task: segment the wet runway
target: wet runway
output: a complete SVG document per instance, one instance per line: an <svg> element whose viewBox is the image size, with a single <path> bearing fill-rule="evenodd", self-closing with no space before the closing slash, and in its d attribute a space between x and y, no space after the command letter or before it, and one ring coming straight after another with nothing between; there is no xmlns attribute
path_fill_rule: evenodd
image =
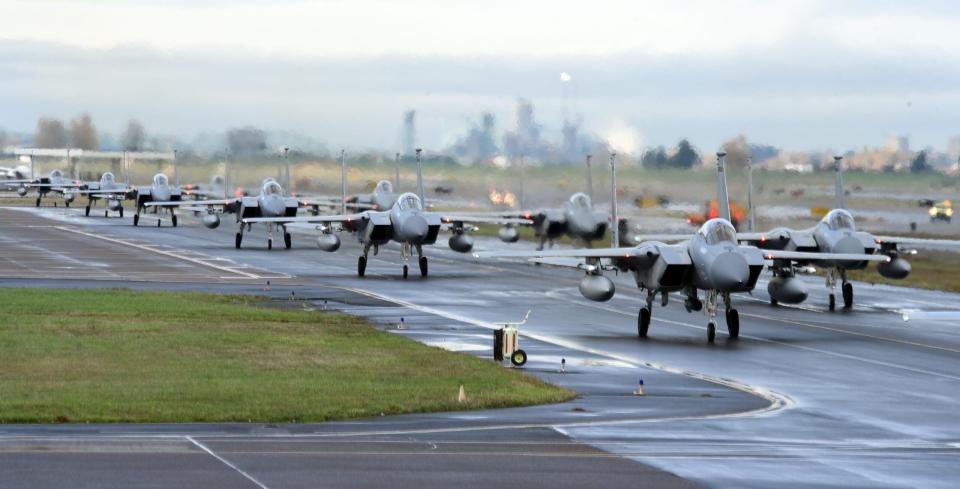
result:
<svg viewBox="0 0 960 489"><path fill-rule="evenodd" d="M43 285L64 286L91 285L50 275L66 262L57 253L79 259L59 248L51 235L103 241L74 231L108 236L107 253L94 246L82 247L83 260L108 263L100 287L134 279L133 286L259 293L265 280L274 280L277 298L294 290L314 308L326 306L369 317L386 328L405 316L407 329L396 333L443 347L485 355L491 322L520 319L529 307L534 312L522 331L532 373L585 392L582 398L564 405L489 412L407 416L314 426L279 427L285 445L262 449L261 436L275 428L250 426L198 427L4 427L0 432L0 461L12 456L20 464L40 464L48 450L16 448L22 437L42 445L64 437L70 444L85 437L132 436L158 455L156 473L165 473L160 460L176 460L182 450L220 463L216 470L234 470L184 437L191 436L266 487L298 487L302 484L345 486L350 476L380 486L365 462L418 468L409 474L447 485L503 482L479 467L537 480L565 467L595 475L594 483L563 477L532 486L622 486L687 484L669 474L709 487L769 487L773 485L831 487L953 487L960 476L960 431L954 415L960 405L960 344L956 324L948 321L902 320L900 310L960 310L957 294L857 284L855 309L828 313L822 281L807 278L811 297L802 307L770 307L762 283L753 297L740 295L735 300L741 313L741 339L728 340L721 325L716 345L707 345L704 315L686 313L675 296L670 306L655 309L649 340L636 339L636 315L641 299L629 277L617 277L618 295L606 304L584 300L575 289L581 272L509 261L481 261L449 251L444 243L430 248L431 277L402 280L397 248L386 248L370 262L365 279L355 277L357 249L346 235L344 247L334 255L317 250L308 232L295 232L293 250L266 250L266 241L249 232L242 250L233 249L234 225L211 231L187 221L182 228L133 228L129 219L80 219L52 210L1 211L0 257L14 261L13 250L39 233L52 259L31 258L31 264L5 276L44 279ZM468 467L447 460L433 465L416 454L420 446L382 444L366 453L356 444L341 448L316 440L328 435L434 443L446 439L469 444L479 437L517 441L517 445L451 445L446 450L480 451L479 446L492 448ZM131 257L140 257L160 272L151 277L137 276ZM57 229L10 226L8 213ZM164 274L186 262L193 271L177 281ZM645 378L648 395L640 399L629 395L640 376ZM551 450L569 451L570 463L545 460L559 455ZM23 217L38 212L58 216L56 221ZM524 442L547 440L528 454ZM569 373L559 374L559 358L567 358ZM477 247L503 246L496 240L482 240ZM384 446L398 447L396 457L385 455ZM337 458L329 454L343 450L356 456ZM23 285L23 280L4 280L1 285ZM643 463L629 463L607 452ZM217 443L226 434L233 443ZM218 269L201 263L227 264Z"/></svg>

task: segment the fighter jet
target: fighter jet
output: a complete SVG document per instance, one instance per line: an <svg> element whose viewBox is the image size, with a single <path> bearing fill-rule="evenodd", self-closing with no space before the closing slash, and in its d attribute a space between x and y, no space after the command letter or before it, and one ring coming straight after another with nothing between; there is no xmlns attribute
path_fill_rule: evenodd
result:
<svg viewBox="0 0 960 489"><path fill-rule="evenodd" d="M103 216L108 217L110 211L118 212L119 217L123 218L123 201L132 197L132 188L126 184L116 182L115 176L110 172L106 172L101 177L99 182L89 182L85 184L83 188L66 191L72 194L85 195L88 197L88 203L85 209L85 215L89 216L91 211L91 207L95 205L98 200L106 200L106 208Z"/></svg>
<svg viewBox="0 0 960 489"><path fill-rule="evenodd" d="M877 236L870 233L857 230L852 214L844 208L844 190L842 174L842 156L835 156L835 181L836 207L825 215L813 228L798 230L781 227L762 233L739 233L736 240L767 250L778 250L826 253L879 254L889 259L878 262L878 271L882 276L893 279L903 279L911 272L911 266L902 256L914 254L915 250L900 248L904 246L922 247L926 245L947 246L960 246L960 241L936 240L889 236ZM807 293L801 282L795 279L796 270L813 265L821 266L827 269L826 284L829 291L828 306L831 311L836 307L835 290L839 278L844 308L852 308L854 298L853 285L847 280L847 271L867 268L867 262L856 260L826 261L814 259L775 259L771 268L774 276L767 285L772 304L785 303L800 303L806 299Z"/></svg>
<svg viewBox="0 0 960 489"><path fill-rule="evenodd" d="M182 190L180 187L170 186L168 177L164 173L159 173L154 176L150 186L135 188L136 212L133 218L133 222L134 226L138 226L141 218L141 214L145 213L148 203L157 202L180 202L182 199ZM170 214L172 226L176 227L178 223L177 217L175 213L176 205L156 205L152 206L155 213L166 209ZM160 219L157 219L157 226L160 227Z"/></svg>
<svg viewBox="0 0 960 489"><path fill-rule="evenodd" d="M579 192L572 194L562 208L553 208L492 213L492 215L507 218L530 220L527 224L532 226L539 241L538 250L543 250L548 242L551 248L557 238L565 236L580 240L589 248L594 241L602 239L609 226L609 214L594 210L592 196L592 180L591 155L587 155L587 193ZM505 242L516 242L520 237L515 227L505 227L500 230L499 237ZM491 215L491 213L472 213L471 215Z"/></svg>
<svg viewBox="0 0 960 489"><path fill-rule="evenodd" d="M25 197L31 188L37 190L36 206L39 207L44 196L52 192L60 194L63 198L65 206L69 207L75 198L75 194L69 191L69 190L82 188L83 184L77 181L69 180L64 177L61 170L52 170L48 177L42 177L38 179L30 179L8 180L0 182L0 185L11 187L16 187L16 191L19 196Z"/></svg>
<svg viewBox="0 0 960 489"><path fill-rule="evenodd" d="M240 249L245 228L249 232L252 226L251 218L265 218L267 226L267 238L268 250L273 248L273 235L275 230L282 230L285 248L289 249L292 245L292 238L285 226L293 221L301 204L295 197L285 197L282 186L273 178L268 178L263 181L259 195L213 200L186 201L182 200L153 201L144 203L145 207L159 206L172 209L178 207L190 210L207 212L202 221L205 227L212 229L219 226L221 213L236 213L239 229L235 236L235 247Z"/></svg>
<svg viewBox="0 0 960 489"><path fill-rule="evenodd" d="M739 315L731 300L731 294L752 291L767 260L886 261L887 257L867 254L813 253L778 250L762 250L753 246L738 244L736 231L728 219L730 214L723 160L725 153L719 152L717 156L718 184L718 197L721 204L721 217L709 220L687 241L676 244L666 244L652 236L642 237L641 242L634 247L617 247L618 240L616 227L612 230L614 247L602 249L531 251L505 251L477 253L478 257L522 257L529 258L570 257L584 259L577 266L587 272L578 287L584 297L597 301L606 301L613 297L615 290L613 282L602 275L604 270L631 271L639 288L647 292L645 303L639 310L637 331L640 338L647 336L652 314L652 305L658 293L661 297L661 305L667 306L669 292L682 292L685 296L685 307L688 312L704 309L708 319L707 342L714 342L716 334L718 301L723 299L727 329L731 339L739 336ZM612 186L616 189L614 161L611 157ZM699 298L699 291L704 291L704 302ZM613 205L613 213L616 220L616 205Z"/></svg>
<svg viewBox="0 0 960 489"><path fill-rule="evenodd" d="M466 233L470 223L514 224L521 221L516 219L466 216L427 211L423 207L423 183L420 154L421 150L417 149L417 173L418 193L402 193L390 209L379 211L369 210L351 214L346 213L346 201L341 208L342 214L327 216L305 216L288 219L275 217L246 217L241 220L243 224L290 222L317 224L323 232L318 241L319 246L323 251L333 252L340 248L340 240L335 231L344 230L352 232L363 246L363 254L358 259L358 276L364 277L370 249L377 255L379 247L392 241L400 244L404 278L409 277L408 261L415 249L419 258L418 262L422 278L428 276L428 260L423 251L423 245L435 244L441 227L448 227L453 233L448 243L451 249L463 253L469 252L473 246L473 239ZM342 194L346 194L345 172L341 180Z"/></svg>

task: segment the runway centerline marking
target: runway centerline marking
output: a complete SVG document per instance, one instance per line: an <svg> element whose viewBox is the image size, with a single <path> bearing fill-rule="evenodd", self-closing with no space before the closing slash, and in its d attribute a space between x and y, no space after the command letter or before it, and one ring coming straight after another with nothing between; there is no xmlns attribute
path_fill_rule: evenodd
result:
<svg viewBox="0 0 960 489"><path fill-rule="evenodd" d="M247 278L255 279L268 278L263 276L211 263L172 252L130 242L125 240L89 233L68 227L64 226L56 226L57 229L122 245L127 246L173 258L186 261L225 272L243 276Z"/></svg>
<svg viewBox="0 0 960 489"><path fill-rule="evenodd" d="M220 456L203 444L194 439L192 436L186 435L185 439L222 463L240 474L261 489L271 489L246 472L224 458Z"/></svg>

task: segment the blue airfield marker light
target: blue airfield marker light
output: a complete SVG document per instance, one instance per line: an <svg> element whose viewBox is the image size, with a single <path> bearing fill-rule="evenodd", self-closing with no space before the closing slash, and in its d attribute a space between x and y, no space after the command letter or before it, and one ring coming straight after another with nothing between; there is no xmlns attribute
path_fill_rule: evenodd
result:
<svg viewBox="0 0 960 489"><path fill-rule="evenodd" d="M639 396L643 396L645 395L644 390L644 381L642 377L639 380L638 387L636 391L635 390L634 395Z"/></svg>

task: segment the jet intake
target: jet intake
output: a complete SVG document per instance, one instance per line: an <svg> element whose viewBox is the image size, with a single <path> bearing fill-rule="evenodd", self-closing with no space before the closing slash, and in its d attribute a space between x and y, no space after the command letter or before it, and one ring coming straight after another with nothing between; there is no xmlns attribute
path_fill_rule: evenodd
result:
<svg viewBox="0 0 960 489"><path fill-rule="evenodd" d="M780 303L793 304L802 303L808 296L807 292L801 281L793 277L788 277L778 276L771 279L768 284L767 290L770 297Z"/></svg>
<svg viewBox="0 0 960 489"><path fill-rule="evenodd" d="M884 277L892 279L902 279L908 276L912 268L908 261L899 257L892 257L891 262L880 262L878 265L878 272Z"/></svg>
<svg viewBox="0 0 960 489"><path fill-rule="evenodd" d="M22 197L26 195L27 195L28 191L26 187L22 186L19 186L16 191L19 196Z"/></svg>
<svg viewBox="0 0 960 489"><path fill-rule="evenodd" d="M474 243L472 237L464 233L458 233L451 236L448 243L450 248L455 251L462 253L466 253L471 251Z"/></svg>
<svg viewBox="0 0 960 489"><path fill-rule="evenodd" d="M121 202L117 200L110 200L108 203L108 209L111 211L119 211L122 206Z"/></svg>
<svg viewBox="0 0 960 489"><path fill-rule="evenodd" d="M579 284L579 291L587 299L599 302L604 302L609 300L615 295L615 284L608 278L601 275L588 275L583 278Z"/></svg>
<svg viewBox="0 0 960 489"><path fill-rule="evenodd" d="M499 229L498 234L499 239L504 242L509 243L516 243L519 239L519 233L516 227L512 226L504 226Z"/></svg>
<svg viewBox="0 0 960 489"><path fill-rule="evenodd" d="M341 242L339 236L335 234L331 233L322 233L317 240L317 244L319 248L323 251L328 252L333 252L338 250L340 246Z"/></svg>
<svg viewBox="0 0 960 489"><path fill-rule="evenodd" d="M214 229L218 227L220 223L220 218L218 214L211 213L206 215L202 218L202 222L205 227L209 229Z"/></svg>

